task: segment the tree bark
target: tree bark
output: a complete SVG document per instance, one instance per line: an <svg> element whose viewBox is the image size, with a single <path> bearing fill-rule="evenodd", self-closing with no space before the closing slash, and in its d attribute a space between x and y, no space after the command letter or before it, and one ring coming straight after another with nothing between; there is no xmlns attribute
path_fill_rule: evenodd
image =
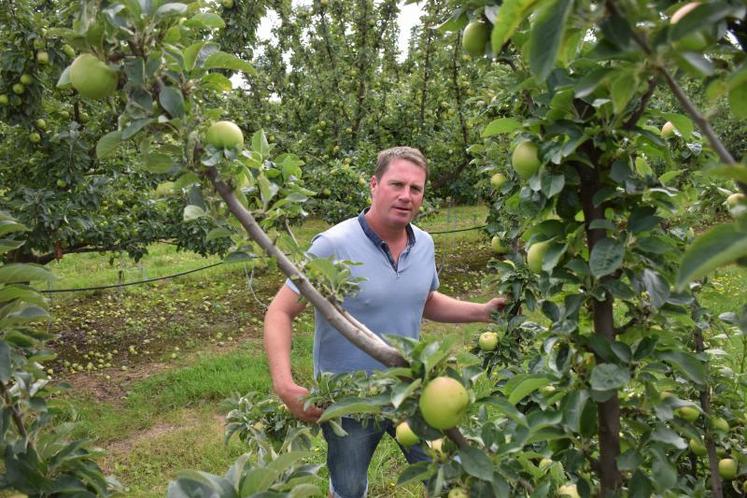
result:
<svg viewBox="0 0 747 498"><path fill-rule="evenodd" d="M618 493L621 483L621 475L617 467L616 460L620 453L620 442L619 438L620 424L620 406L618 396L616 392L609 400L598 403L598 416L600 455L599 459L600 491L600 497L605 498L614 496ZM604 219L604 205L594 206L593 197L600 187L598 170L590 168L584 165L578 165L577 169L581 178L580 194L586 223L586 230L587 242L590 254L595 244L607 237L603 229L588 229L590 223L598 219ZM610 343L614 342L616 333L614 326L613 309L614 299L608 292L605 301L592 300L592 314L595 334L599 337ZM593 147L587 146L587 153L595 165L599 156ZM597 356L597 363L602 359Z"/></svg>

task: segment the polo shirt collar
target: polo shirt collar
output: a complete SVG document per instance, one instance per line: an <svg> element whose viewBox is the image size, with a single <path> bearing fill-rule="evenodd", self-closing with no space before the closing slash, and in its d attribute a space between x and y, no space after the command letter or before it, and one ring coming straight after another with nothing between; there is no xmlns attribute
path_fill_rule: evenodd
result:
<svg viewBox="0 0 747 498"><path fill-rule="evenodd" d="M366 207L358 216L358 220L362 229L367 236L377 247L381 247L385 243L370 226L364 215L369 211L370 207ZM413 247L416 241L414 231L410 223L406 227L406 231L408 239L408 247Z"/></svg>

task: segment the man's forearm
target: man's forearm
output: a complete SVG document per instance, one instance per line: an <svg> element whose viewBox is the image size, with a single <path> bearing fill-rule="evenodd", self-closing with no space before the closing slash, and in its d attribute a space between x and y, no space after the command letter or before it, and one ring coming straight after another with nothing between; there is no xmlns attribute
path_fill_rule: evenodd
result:
<svg viewBox="0 0 747 498"><path fill-rule="evenodd" d="M292 319L285 314L269 309L265 319L264 330L264 345L268 360L270 373L273 384L273 390L277 393L286 386L293 384L290 357L292 338Z"/></svg>
<svg viewBox="0 0 747 498"><path fill-rule="evenodd" d="M431 320L448 323L485 322L490 322L492 312L502 308L503 302L501 298L494 299L487 303L476 303L458 300L440 293L434 291L429 297L425 304L424 313L424 317Z"/></svg>

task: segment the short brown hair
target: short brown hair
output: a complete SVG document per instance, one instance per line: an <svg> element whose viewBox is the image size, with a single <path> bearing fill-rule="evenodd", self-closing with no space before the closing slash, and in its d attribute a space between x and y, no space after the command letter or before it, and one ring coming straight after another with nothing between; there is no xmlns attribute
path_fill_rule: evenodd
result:
<svg viewBox="0 0 747 498"><path fill-rule="evenodd" d="M403 159L411 162L425 171L427 181L428 173L428 167L426 158L421 151L412 147L402 146L398 146L383 150L378 154L376 168L374 174L378 180L385 174L391 162L396 159Z"/></svg>

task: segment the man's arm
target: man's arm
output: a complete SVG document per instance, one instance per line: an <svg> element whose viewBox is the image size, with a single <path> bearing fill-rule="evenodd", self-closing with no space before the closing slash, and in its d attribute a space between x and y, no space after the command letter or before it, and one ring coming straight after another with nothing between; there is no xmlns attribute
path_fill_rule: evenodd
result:
<svg viewBox="0 0 747 498"><path fill-rule="evenodd" d="M309 422L315 422L323 412L313 405L304 411L302 398L308 394L309 390L296 384L292 378L290 356L291 349L292 323L295 317L302 312L305 307L305 303L299 301L299 295L285 285L277 293L267 310L264 323L264 345L268 360L274 391L286 405L291 413L299 419Z"/></svg>
<svg viewBox="0 0 747 498"><path fill-rule="evenodd" d="M491 315L493 312L502 310L505 306L506 302L505 298L501 297L494 298L486 303L476 303L458 300L433 290L430 294L425 304L423 316L428 319L440 322L451 323L480 322L492 322Z"/></svg>

